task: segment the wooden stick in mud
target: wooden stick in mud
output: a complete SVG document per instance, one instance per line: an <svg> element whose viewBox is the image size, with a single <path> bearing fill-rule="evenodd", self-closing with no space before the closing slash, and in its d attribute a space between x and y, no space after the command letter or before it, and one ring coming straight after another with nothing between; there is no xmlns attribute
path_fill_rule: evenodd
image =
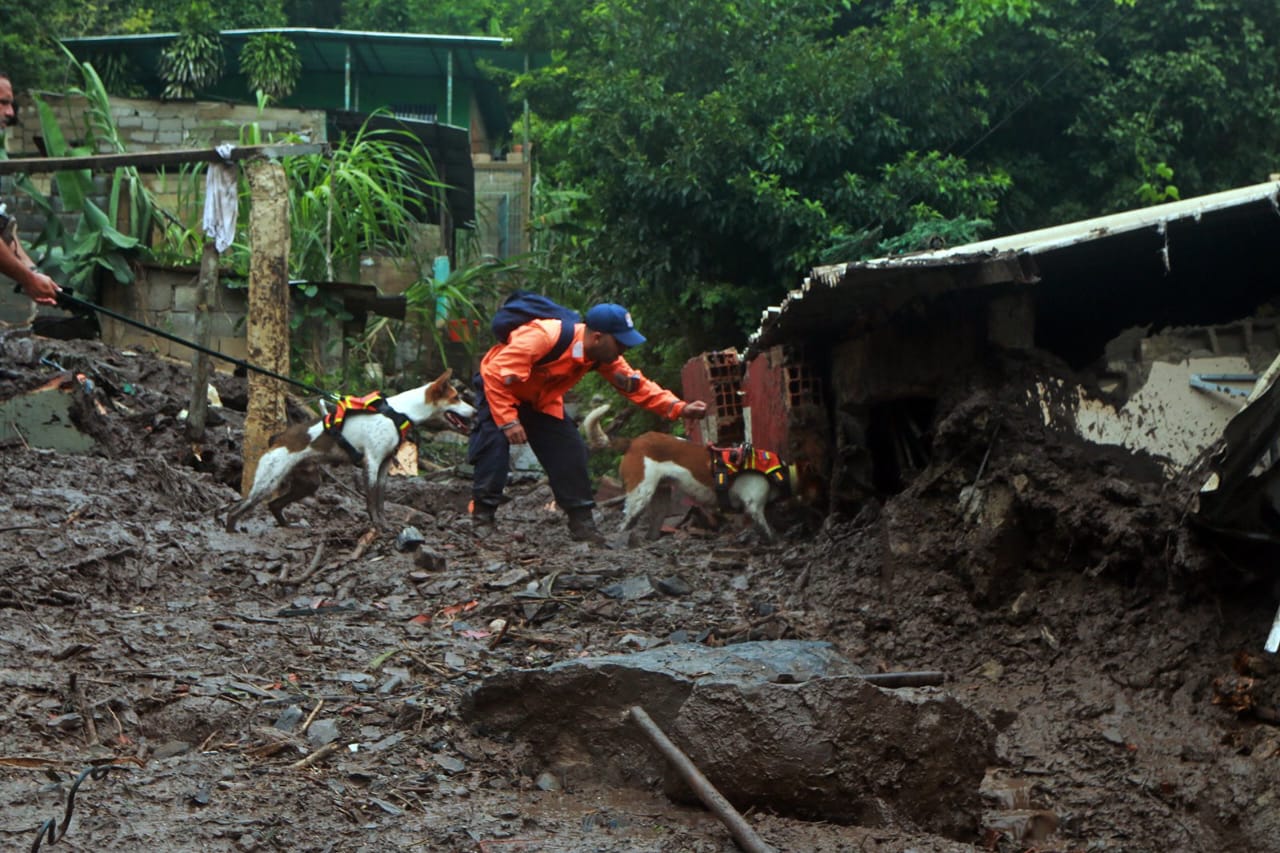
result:
<svg viewBox="0 0 1280 853"><path fill-rule="evenodd" d="M325 553L325 543L320 541L312 558L308 567L302 575L289 581L293 585L297 586L303 583L316 573L320 566ZM284 575L287 570L287 566L281 570L281 579L278 581L283 583Z"/></svg>
<svg viewBox="0 0 1280 853"><path fill-rule="evenodd" d="M319 699L317 703L305 720L300 730L301 734L305 735L310 726L325 704L325 699Z"/></svg>
<svg viewBox="0 0 1280 853"><path fill-rule="evenodd" d="M370 528L365 533L360 536L355 547L345 560L349 563L361 559L370 546L376 539L378 535L378 531L374 528Z"/></svg>
<svg viewBox="0 0 1280 853"><path fill-rule="evenodd" d="M331 755L340 748L340 744L335 741L326 744L300 760L290 765L290 769L297 770L306 768Z"/></svg>
<svg viewBox="0 0 1280 853"><path fill-rule="evenodd" d="M86 746L92 747L97 744L99 740L95 722L93 718L93 710L88 703L85 691L78 682L77 673L73 672L70 675L70 688L78 706L78 710L82 717L82 721L85 731Z"/></svg>
<svg viewBox="0 0 1280 853"><path fill-rule="evenodd" d="M689 758L674 744L641 707L633 705L629 710L629 715L675 768L703 803L721 819L740 848L747 853L776 853L775 849L762 840L740 814L706 778Z"/></svg>

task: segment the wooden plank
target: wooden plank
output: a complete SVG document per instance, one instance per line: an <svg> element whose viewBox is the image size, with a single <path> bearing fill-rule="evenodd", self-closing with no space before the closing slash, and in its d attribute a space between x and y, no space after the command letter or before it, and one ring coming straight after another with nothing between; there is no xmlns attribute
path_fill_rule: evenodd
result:
<svg viewBox="0 0 1280 853"><path fill-rule="evenodd" d="M213 238L209 236L203 248L196 298L196 343L207 350L210 346L210 332L209 303L217 288L219 254ZM207 353L196 350L193 359L193 382L190 402L188 407L187 436L191 441L198 442L203 440L206 423L210 358Z"/></svg>
<svg viewBox="0 0 1280 853"><path fill-rule="evenodd" d="M213 148L207 148L76 156L72 157L28 158L0 160L0 175L44 173L85 169L103 171L124 167L156 167L198 162L220 162L225 159ZM263 157L271 159L312 154L328 154L330 150L327 143L300 143L273 145L241 146L233 147L227 160L238 162Z"/></svg>
<svg viewBox="0 0 1280 853"><path fill-rule="evenodd" d="M247 361L281 375L289 375L288 262L291 239L286 175L280 164L263 159L249 161L245 168L253 199L249 229L251 252L247 318ZM267 448L270 437L286 426L285 384L275 379L251 371L248 378L249 390L242 450L243 459L242 494L247 495L252 485L258 462Z"/></svg>

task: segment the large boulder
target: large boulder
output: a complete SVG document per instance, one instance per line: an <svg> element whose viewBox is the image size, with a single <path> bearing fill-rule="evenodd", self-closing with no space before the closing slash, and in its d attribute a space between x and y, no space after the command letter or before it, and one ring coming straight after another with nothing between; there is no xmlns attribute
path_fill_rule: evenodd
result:
<svg viewBox="0 0 1280 853"><path fill-rule="evenodd" d="M691 800L690 794L627 715L631 706L640 705L733 804L810 818L873 826L898 826L965 839L974 837L982 807L978 792L985 770L995 759L995 735L986 722L939 688L883 689L863 679L858 668L825 643L779 641L738 644L716 649L694 644L674 645L641 653L566 661L541 670L512 670L490 678L471 691L462 713L481 733L527 741L540 766L549 766L569 783L648 784L660 780L674 797Z"/></svg>

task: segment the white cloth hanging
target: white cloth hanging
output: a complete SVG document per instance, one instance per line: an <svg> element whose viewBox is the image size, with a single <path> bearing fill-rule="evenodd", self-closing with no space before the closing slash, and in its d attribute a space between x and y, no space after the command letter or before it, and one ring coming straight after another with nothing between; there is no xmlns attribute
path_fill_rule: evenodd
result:
<svg viewBox="0 0 1280 853"><path fill-rule="evenodd" d="M207 170L206 189L203 217L203 227L205 235L213 240L219 253L223 252L233 243L238 216L238 168L229 159L235 146L225 142L215 149L224 161L210 164Z"/></svg>

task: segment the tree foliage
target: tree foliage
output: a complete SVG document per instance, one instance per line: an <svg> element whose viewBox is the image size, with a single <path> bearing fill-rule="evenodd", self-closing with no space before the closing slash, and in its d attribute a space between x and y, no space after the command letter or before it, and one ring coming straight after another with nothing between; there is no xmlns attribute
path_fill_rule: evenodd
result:
<svg viewBox="0 0 1280 853"><path fill-rule="evenodd" d="M31 4L14 4L14 8L5 10L0 31L0 68L10 76L15 89L46 88L61 84L65 77L65 61L51 33L60 31L51 22L68 21L73 17L77 5L74 0L52 0L39 6Z"/></svg>
<svg viewBox="0 0 1280 853"><path fill-rule="evenodd" d="M777 303L812 265L950 244L1263 180L1276 162L1280 126L1280 6L1235 0L1174 0L1157 8L1147 0L1004 0L736 2L703 0L695 5L667 0L531 0L512 31L521 47L549 55L550 63L516 80L515 91L534 107L541 179L572 204L572 217L534 218L542 278L631 301L643 317L675 318L697 348L754 329L762 307Z"/></svg>
<svg viewBox="0 0 1280 853"><path fill-rule="evenodd" d="M449 2L434 0L364 0L358 3L349 2L342 5L341 21L344 28L356 30L471 35L497 35L500 10L505 4L498 0L453 0Z"/></svg>
<svg viewBox="0 0 1280 853"><path fill-rule="evenodd" d="M218 26L332 26L405 32L512 35L519 48L550 61L513 80L513 105L526 98L533 109L539 183L532 223L536 250L530 282L553 292L576 291L631 301L641 318L666 317L697 346L722 342L754 328L762 308L779 300L811 266L1037 227L1263 180L1280 158L1280 4L1235 0L793 0L485 0L229 1L217 5ZM52 0L38 13L20 7L7 19L0 55L24 86L39 85L45 73L43 33L81 34L176 29L191 3L162 0Z"/></svg>
<svg viewBox="0 0 1280 853"><path fill-rule="evenodd" d="M199 92L214 85L222 75L225 59L220 36L211 7L203 2L191 3L181 23L181 28L176 38L160 52L158 72L166 84L163 93L165 98L192 98Z"/></svg>
<svg viewBox="0 0 1280 853"><path fill-rule="evenodd" d="M1051 4L1036 4L1025 24L992 26L975 47L992 97L993 124L968 155L972 162L1001 163L1013 176L1013 190L1004 200L996 222L1001 231L1043 226L1183 196L1197 195L1264 180L1277 161L1280 124L1280 92L1273 83L1280 74L1280 6L1236 0L1179 0L1158 4L1066 0Z"/></svg>
<svg viewBox="0 0 1280 853"><path fill-rule="evenodd" d="M978 131L987 119L982 88L975 82L969 46L981 35L970 19L903 6L853 10L825 1L740 3L712 0L693 7L675 0L566 4L558 0L532 4L518 31L523 46L547 51L553 60L519 83L538 111L543 177L584 192L600 226L574 239L557 263L585 285L653 304L667 315L690 318L683 330L703 343L754 324L762 307L794 285L798 272L819 262L852 259L874 250L884 236L895 236L926 223L940 232L974 231L993 215L1009 177L997 166L979 170L943 150L953 139Z"/></svg>
<svg viewBox="0 0 1280 853"><path fill-rule="evenodd" d="M240 56L240 68L252 89L263 93L277 102L292 93L301 73L302 65L297 46L288 38L280 33L259 33L248 38Z"/></svg>

